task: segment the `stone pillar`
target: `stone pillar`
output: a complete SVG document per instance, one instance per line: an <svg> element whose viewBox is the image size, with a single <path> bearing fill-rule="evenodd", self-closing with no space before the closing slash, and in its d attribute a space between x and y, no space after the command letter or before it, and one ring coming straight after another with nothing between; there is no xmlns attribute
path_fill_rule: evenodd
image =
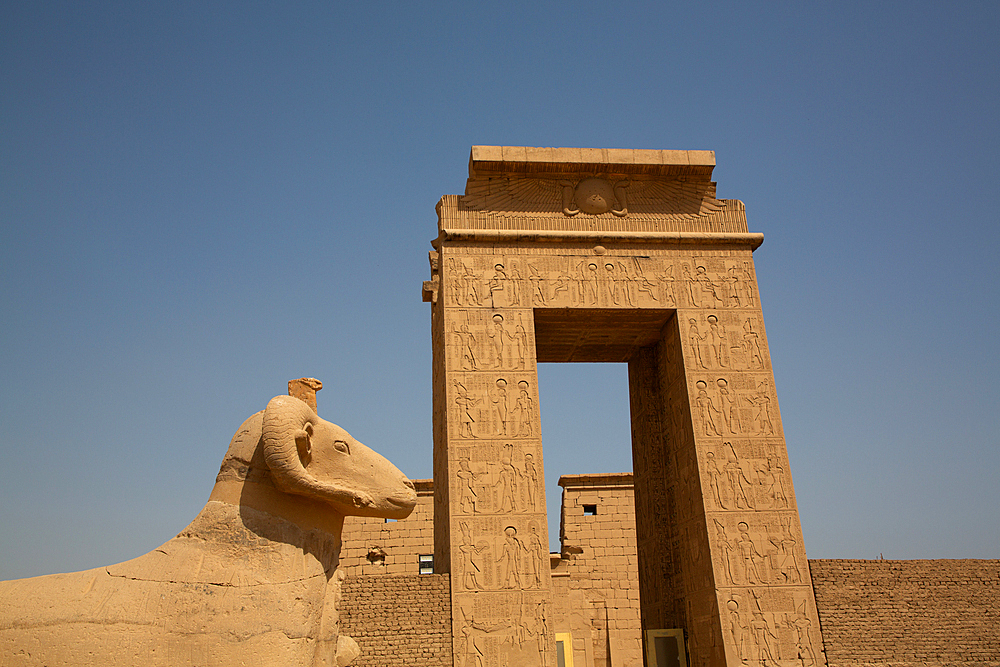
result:
<svg viewBox="0 0 1000 667"><path fill-rule="evenodd" d="M437 258L442 288L434 308L435 483L437 504L435 514L436 562L447 563L452 576L452 607L456 665L475 664L477 654L488 665L552 665L554 639L548 628L551 589L534 338L530 288L521 259L491 250L441 244Z"/></svg>
<svg viewBox="0 0 1000 667"><path fill-rule="evenodd" d="M742 202L715 198L714 154L706 151L634 151L473 147L465 196L444 196L438 206L439 232L423 297L433 304L435 471L435 562L451 572L455 665L554 665L554 636L549 625L551 602L536 362L620 362L629 364L642 630L684 628L692 665L826 664L799 525L751 258L763 236L748 233Z"/></svg>

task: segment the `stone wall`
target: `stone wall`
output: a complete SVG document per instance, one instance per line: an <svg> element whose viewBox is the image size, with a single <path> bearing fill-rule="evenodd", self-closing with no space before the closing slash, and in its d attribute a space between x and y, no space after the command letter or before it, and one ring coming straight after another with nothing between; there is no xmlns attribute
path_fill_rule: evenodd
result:
<svg viewBox="0 0 1000 667"><path fill-rule="evenodd" d="M340 608L340 632L354 638L361 647L361 655L350 664L354 667L395 667L401 665L419 665L425 667L452 667L452 649L449 575L411 575L358 576L348 575L343 584Z"/></svg>
<svg viewBox="0 0 1000 667"><path fill-rule="evenodd" d="M635 512L632 473L592 475L564 475L558 480L563 492L560 537L561 555L552 571L555 606L555 632L572 634L574 664L586 667L593 665L624 667L642 664Z"/></svg>
<svg viewBox="0 0 1000 667"><path fill-rule="evenodd" d="M1000 560L809 560L829 667L855 667L875 664L899 667L935 665L1000 665Z"/></svg>
<svg viewBox="0 0 1000 667"><path fill-rule="evenodd" d="M829 667L953 667L1000 667L1000 560L820 560L808 560ZM562 555L551 560L554 601L551 632L570 634L576 666L624 666L641 664L636 548L635 507L631 474L567 475L559 479L564 491L561 526ZM364 667L396 665L452 666L449 574L419 575L419 555L433 553L433 487L430 480L415 480L419 500L411 517L395 523L349 516L345 524L341 567L347 575L341 607L341 629L360 643L363 653L354 664ZM374 551L385 555L369 561L368 554Z"/></svg>
<svg viewBox="0 0 1000 667"><path fill-rule="evenodd" d="M399 521L388 521L378 518L349 516L345 518L342 548L339 567L349 575L387 575L419 574L419 555L433 555L433 481L426 480L413 480L417 493L417 504L409 517Z"/></svg>

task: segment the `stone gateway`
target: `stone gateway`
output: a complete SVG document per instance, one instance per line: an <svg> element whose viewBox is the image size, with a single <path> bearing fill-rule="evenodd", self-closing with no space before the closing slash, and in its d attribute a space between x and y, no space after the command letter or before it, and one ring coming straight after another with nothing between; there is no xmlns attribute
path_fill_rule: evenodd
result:
<svg viewBox="0 0 1000 667"><path fill-rule="evenodd" d="M623 362L629 366L641 618L608 618L609 643L618 649L618 664L642 664L641 637L684 638L693 665L825 664L819 621L797 512L751 254L764 238L748 231L743 203L718 198L711 177L716 159L711 151L608 150L476 146L472 149L465 195L445 195L437 206L439 224L423 299L432 303L435 509L435 563L450 573L455 665L552 665L557 646L550 625L554 605L547 546L542 449L536 367L539 362Z"/></svg>

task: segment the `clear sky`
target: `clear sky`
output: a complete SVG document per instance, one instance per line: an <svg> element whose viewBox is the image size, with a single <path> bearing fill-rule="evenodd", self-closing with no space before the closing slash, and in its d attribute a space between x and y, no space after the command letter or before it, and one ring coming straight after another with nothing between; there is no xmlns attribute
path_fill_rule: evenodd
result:
<svg viewBox="0 0 1000 667"><path fill-rule="evenodd" d="M240 423L300 375L323 379L319 411L380 451L414 479L432 476L429 306L420 299L439 196L463 192L472 144L715 150L719 197L744 200L751 230L766 234L755 259L777 390L809 557L1000 558L1000 334L998 175L1000 171L1000 4L995 2L683 3L472 3L186 2L11 2L0 3L0 454L0 579L90 568L139 556L177 534L204 505L229 440ZM621 365L541 367L540 390L549 507L558 507L558 474L631 470L626 375Z"/></svg>

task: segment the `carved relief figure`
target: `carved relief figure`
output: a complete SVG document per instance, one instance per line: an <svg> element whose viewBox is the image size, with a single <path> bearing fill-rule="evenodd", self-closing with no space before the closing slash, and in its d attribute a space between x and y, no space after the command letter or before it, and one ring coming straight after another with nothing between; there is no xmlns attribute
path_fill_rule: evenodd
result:
<svg viewBox="0 0 1000 667"><path fill-rule="evenodd" d="M738 308L742 306L741 302L740 293L742 288L736 267L732 267L729 271L727 282L726 304L730 306Z"/></svg>
<svg viewBox="0 0 1000 667"><path fill-rule="evenodd" d="M750 268L750 263L744 261L743 266L743 278L742 283L744 287L747 304L750 307L756 307L754 289L754 285L755 283Z"/></svg>
<svg viewBox="0 0 1000 667"><path fill-rule="evenodd" d="M552 289L552 300L558 302L563 293L570 294L573 305L578 305L577 290L574 288L571 292L570 287L573 281L569 273L561 267Z"/></svg>
<svg viewBox="0 0 1000 667"><path fill-rule="evenodd" d="M593 305L598 305L599 281L598 265L592 262L585 265L588 272L586 282L587 292L589 296L589 299Z"/></svg>
<svg viewBox="0 0 1000 667"><path fill-rule="evenodd" d="M746 639L747 627L742 621L739 610L739 602L734 598L728 601L726 606L729 613L729 624L730 632L732 636L737 655L742 661L746 661Z"/></svg>
<svg viewBox="0 0 1000 667"><path fill-rule="evenodd" d="M511 274L506 289L508 296L508 305L512 307L520 306L520 286L522 279L516 263L511 262Z"/></svg>
<svg viewBox="0 0 1000 667"><path fill-rule="evenodd" d="M753 368L763 368L764 366L761 351L759 345L759 337L757 333L753 331L751 320L748 318L744 325L744 332L742 345L748 367Z"/></svg>
<svg viewBox="0 0 1000 667"><path fill-rule="evenodd" d="M462 324L455 333L459 338L462 363L462 370L477 370L476 354L475 350L476 342L474 335L471 333L467 324Z"/></svg>
<svg viewBox="0 0 1000 667"><path fill-rule="evenodd" d="M495 314L488 325L487 334L490 339L493 350L493 361L495 368L503 368L503 363L505 342L505 338L512 338L505 328L503 315Z"/></svg>
<svg viewBox="0 0 1000 667"><path fill-rule="evenodd" d="M664 304L672 306L676 305L676 298L674 290L674 268L673 264L668 264L664 271L656 276L663 290L663 296Z"/></svg>
<svg viewBox="0 0 1000 667"><path fill-rule="evenodd" d="M720 489L720 482L722 474L718 467L714 452L710 451L706 453L706 469L709 479L709 486L713 497L717 505L723 509L728 509Z"/></svg>
<svg viewBox="0 0 1000 667"><path fill-rule="evenodd" d="M524 477L526 484L527 501L531 511L536 510L536 502L538 482L538 476L532 454L526 453L524 456Z"/></svg>
<svg viewBox="0 0 1000 667"><path fill-rule="evenodd" d="M501 495L498 506L500 513L508 511L517 512L518 484L519 473L512 464L513 448L512 444L505 444L505 450L504 459L502 463L497 486Z"/></svg>
<svg viewBox="0 0 1000 667"><path fill-rule="evenodd" d="M548 551L538 534L537 529L537 523L533 521L529 524L530 534L527 541L526 549L528 553L527 564L528 565L526 573L530 580L530 584L536 588L542 588L542 580L541 569L543 565L547 560Z"/></svg>
<svg viewBox="0 0 1000 667"><path fill-rule="evenodd" d="M475 473L471 470L469 462L466 458L459 461L459 469L456 474L460 481L460 497L459 506L462 512L467 513L475 513L476 509L477 494L474 487L476 479ZM466 528L468 524L463 524Z"/></svg>
<svg viewBox="0 0 1000 667"><path fill-rule="evenodd" d="M689 330L688 337L693 354L694 360L700 368L707 369L702 354L701 344L705 339L700 333L698 328L696 319L690 317L689 322Z"/></svg>
<svg viewBox="0 0 1000 667"><path fill-rule="evenodd" d="M608 295L609 301L615 305L619 304L619 278L614 274L615 268L614 264L610 262L606 262L604 266L606 272L605 279L605 285Z"/></svg>
<svg viewBox="0 0 1000 667"><path fill-rule="evenodd" d="M496 563L502 563L502 588L521 589L521 566L522 552L527 550L516 535L516 527L508 526L504 531L505 539L502 552Z"/></svg>
<svg viewBox="0 0 1000 667"><path fill-rule="evenodd" d="M449 259L450 272L456 275L457 286L456 293L456 302L461 306L465 300L465 305L472 306L481 306L481 298L477 284L479 277L462 261L462 272L457 272L453 257Z"/></svg>
<svg viewBox="0 0 1000 667"><path fill-rule="evenodd" d="M544 279L535 265L528 263L529 275L529 280L532 286L532 297L535 302L542 305L547 305L547 300L545 292L545 284Z"/></svg>
<svg viewBox="0 0 1000 667"><path fill-rule="evenodd" d="M479 580L479 576L482 572L482 568L478 562L476 557L489 549L489 542L483 541L474 546L469 525L465 522L461 522L462 540L459 546L459 550L462 554L463 584L467 590L482 590L483 586Z"/></svg>
<svg viewBox="0 0 1000 667"><path fill-rule="evenodd" d="M473 425L476 421L472 413L472 409L481 401L479 399L471 397L463 384L456 382L454 386L456 394L455 401L459 409L459 418L460 424L459 437L463 437L476 438Z"/></svg>
<svg viewBox="0 0 1000 667"><path fill-rule="evenodd" d="M528 351L528 336L519 316L518 322L513 335L513 340L517 362L517 367L524 370Z"/></svg>
<svg viewBox="0 0 1000 667"><path fill-rule="evenodd" d="M719 391L720 405L724 423L730 434L736 434L739 426L738 412L735 398L728 388L728 383L725 378L719 378L716 383Z"/></svg>
<svg viewBox="0 0 1000 667"><path fill-rule="evenodd" d="M734 576L734 570L732 560L732 553L738 550L736 542L730 540L723 525L718 519L713 519L716 525L717 535L717 540L723 550L725 571L731 584L736 584L737 580Z"/></svg>
<svg viewBox="0 0 1000 667"><path fill-rule="evenodd" d="M654 301L658 301L655 292L656 284L648 280L643 270L638 257L633 257L635 272L634 280L636 287L637 293L646 293Z"/></svg>
<svg viewBox="0 0 1000 667"><path fill-rule="evenodd" d="M718 318L714 315L709 315L707 319L709 331L706 337L708 340L710 349L712 350L714 363L720 368L724 368L728 366L726 357L725 334L723 329L718 325Z"/></svg>
<svg viewBox="0 0 1000 667"><path fill-rule="evenodd" d="M762 496L766 498L771 508L788 508L788 501L783 488L783 468L779 465L774 465L770 459L767 459L766 467L762 467L759 473L760 482L762 487Z"/></svg>
<svg viewBox="0 0 1000 667"><path fill-rule="evenodd" d="M549 635L549 630L547 620L544 614L543 602L539 601L535 607L534 619L533 625L537 633L536 637L538 645L538 652L541 659L539 663L543 665L548 664L545 658L548 647L547 639Z"/></svg>
<svg viewBox="0 0 1000 667"><path fill-rule="evenodd" d="M488 286L492 301L492 307L495 309L506 307L509 301L504 293L508 286L508 279L503 264L498 263L494 267L494 275L490 280Z"/></svg>
<svg viewBox="0 0 1000 667"><path fill-rule="evenodd" d="M716 425L713 416L716 411L712 401L707 392L707 382L700 380L695 383L698 389L695 403L699 412L699 417L705 430L705 434L709 436L721 434Z"/></svg>
<svg viewBox="0 0 1000 667"><path fill-rule="evenodd" d="M749 526L744 522L739 522L738 527L739 535L736 541L736 545L739 551L743 570L744 578L747 583L756 584L762 581L757 569L756 562L762 559L762 555L758 552L749 534Z"/></svg>
<svg viewBox="0 0 1000 667"><path fill-rule="evenodd" d="M786 620L786 627L791 627L795 632L796 637L795 644L797 654L801 667L809 667L816 664L816 653L813 647L812 640L811 622L805 610L806 604L804 599L799 607L796 608L796 614L794 618L790 620Z"/></svg>
<svg viewBox="0 0 1000 667"><path fill-rule="evenodd" d="M448 258L447 262L448 270L447 275L450 281L449 292L453 297L454 303L459 306L463 306L463 295L459 272L457 270L455 258Z"/></svg>
<svg viewBox="0 0 1000 667"><path fill-rule="evenodd" d="M786 521L782 521L782 536L778 539L770 538L770 542L778 549L777 568L785 583L793 584L802 582L802 576L795 555L795 549L797 542L793 536L791 528L791 517Z"/></svg>
<svg viewBox="0 0 1000 667"><path fill-rule="evenodd" d="M749 399L755 410L753 422L757 433L770 435L774 433L770 415L770 393L767 381L762 381L758 386L755 394Z"/></svg>
<svg viewBox="0 0 1000 667"><path fill-rule="evenodd" d="M629 275L627 265L622 262L618 262L618 271L614 272L612 276L617 285L616 291L619 291L623 297L627 305L634 307L634 300L631 292L631 288L634 282L633 278Z"/></svg>
<svg viewBox="0 0 1000 667"><path fill-rule="evenodd" d="M524 436L529 438L532 434L532 426L534 419L534 402L528 391L528 383L523 380L518 383L519 395L515 403L515 414L513 436L518 437Z"/></svg>
<svg viewBox="0 0 1000 667"><path fill-rule="evenodd" d="M753 613L753 619L749 625L753 641L754 653L753 660L761 666L770 664L777 665L777 654L772 647L772 640L776 643L778 638L764 617L763 612L757 611Z"/></svg>
<svg viewBox="0 0 1000 667"><path fill-rule="evenodd" d="M723 302L718 293L718 289L716 285L708 275L705 266L697 266L695 280L700 287L702 304L703 307L716 308Z"/></svg>
<svg viewBox="0 0 1000 667"><path fill-rule="evenodd" d="M694 307L701 307L697 296L697 286L690 273L690 267L685 263L682 267L682 280L685 286L689 304Z"/></svg>
<svg viewBox="0 0 1000 667"><path fill-rule="evenodd" d="M725 445L729 446L732 456L725 466L725 469L734 503L738 509L754 509L753 503L750 500L746 488L751 486L751 482L746 476L733 447L730 442L726 442Z"/></svg>
<svg viewBox="0 0 1000 667"><path fill-rule="evenodd" d="M503 378L497 378L494 389L493 387L490 392L490 399L493 405L494 418L496 419L496 435L507 435L507 416L508 412L507 393L506 389L507 383Z"/></svg>
<svg viewBox="0 0 1000 667"><path fill-rule="evenodd" d="M138 655L152 664L206 664L216 656L225 656L226 664L345 665L359 654L356 642L339 633L337 609L343 575L337 571L344 516L356 515L402 519L408 515L417 501L413 485L397 468L336 425L319 417L313 408L318 381L311 380L312 400L308 402L292 396L277 396L240 426L229 446L207 504L186 529L154 551L127 562L85 571L0 583L0 664L49 665L133 664Z"/></svg>

